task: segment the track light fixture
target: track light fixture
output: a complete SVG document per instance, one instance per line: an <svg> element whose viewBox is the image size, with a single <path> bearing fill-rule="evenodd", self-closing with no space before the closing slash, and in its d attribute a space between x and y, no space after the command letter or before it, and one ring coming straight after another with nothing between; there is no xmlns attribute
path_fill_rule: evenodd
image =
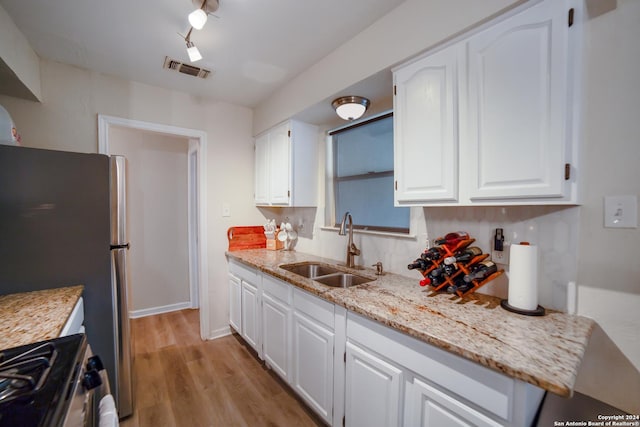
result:
<svg viewBox="0 0 640 427"><path fill-rule="evenodd" d="M188 15L188 20L192 27L197 30L201 30L204 26L207 20L207 16L206 12L202 9L196 9Z"/></svg>
<svg viewBox="0 0 640 427"><path fill-rule="evenodd" d="M190 28L190 29L186 36L181 36L184 38L186 45L187 49L187 53L191 62L195 62L200 60L202 59L202 55L200 53L198 49L195 45L190 39L193 28Z"/></svg>
<svg viewBox="0 0 640 427"><path fill-rule="evenodd" d="M197 48L190 38L193 29L199 30L203 28L207 21L208 15L216 11L219 6L219 0L191 0L198 8L196 9L188 15L188 20L191 26L186 36L182 36L186 42L187 52L191 62L195 62L202 59L202 56Z"/></svg>

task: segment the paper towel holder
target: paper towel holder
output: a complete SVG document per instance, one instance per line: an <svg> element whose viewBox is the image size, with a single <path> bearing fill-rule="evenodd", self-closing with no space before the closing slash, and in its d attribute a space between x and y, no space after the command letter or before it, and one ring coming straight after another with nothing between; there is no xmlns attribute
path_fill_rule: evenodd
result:
<svg viewBox="0 0 640 427"><path fill-rule="evenodd" d="M501 302L501 307L506 310L512 312L523 315L532 316L544 316L546 311L541 305L537 305L536 309L526 309L522 308L509 304L509 299L502 299ZM520 242L519 245L526 246L530 246L530 242Z"/></svg>
<svg viewBox="0 0 640 427"><path fill-rule="evenodd" d="M501 302L501 307L504 309L518 314L530 316L545 316L546 312L545 308L540 305L538 305L536 309L532 310L523 309L512 306L509 304L507 299L503 299Z"/></svg>

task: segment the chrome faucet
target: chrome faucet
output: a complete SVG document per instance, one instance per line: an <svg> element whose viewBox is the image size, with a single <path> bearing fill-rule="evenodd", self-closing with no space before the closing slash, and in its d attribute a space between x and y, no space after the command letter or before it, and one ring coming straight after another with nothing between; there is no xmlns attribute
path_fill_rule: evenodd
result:
<svg viewBox="0 0 640 427"><path fill-rule="evenodd" d="M344 215L338 234L342 236L347 235L347 219L349 227L348 236L348 240L346 258L346 263L347 267L355 268L354 257L360 255L360 251L353 242L353 222L351 214L347 211Z"/></svg>

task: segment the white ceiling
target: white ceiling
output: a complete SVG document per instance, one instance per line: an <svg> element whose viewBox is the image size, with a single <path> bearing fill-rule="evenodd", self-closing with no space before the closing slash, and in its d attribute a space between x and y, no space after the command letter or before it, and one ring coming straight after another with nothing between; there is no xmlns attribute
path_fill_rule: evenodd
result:
<svg viewBox="0 0 640 427"><path fill-rule="evenodd" d="M194 8L191 0L0 0L0 4L11 17L40 57L136 81L250 107L255 106L284 84L363 30L405 0L220 0L220 6L201 31L193 31L191 38L205 58L193 64L213 70L214 74L205 80L162 69L165 56L188 63L185 42L177 33L185 34L189 28L187 16Z"/></svg>

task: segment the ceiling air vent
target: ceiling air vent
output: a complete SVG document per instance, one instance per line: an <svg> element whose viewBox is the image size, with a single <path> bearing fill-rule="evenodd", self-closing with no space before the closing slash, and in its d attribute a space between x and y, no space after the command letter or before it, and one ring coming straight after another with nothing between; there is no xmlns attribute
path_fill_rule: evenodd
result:
<svg viewBox="0 0 640 427"><path fill-rule="evenodd" d="M212 72L206 69L182 63L179 61L172 59L167 56L165 59L163 68L172 70L195 77L199 77L205 80Z"/></svg>

